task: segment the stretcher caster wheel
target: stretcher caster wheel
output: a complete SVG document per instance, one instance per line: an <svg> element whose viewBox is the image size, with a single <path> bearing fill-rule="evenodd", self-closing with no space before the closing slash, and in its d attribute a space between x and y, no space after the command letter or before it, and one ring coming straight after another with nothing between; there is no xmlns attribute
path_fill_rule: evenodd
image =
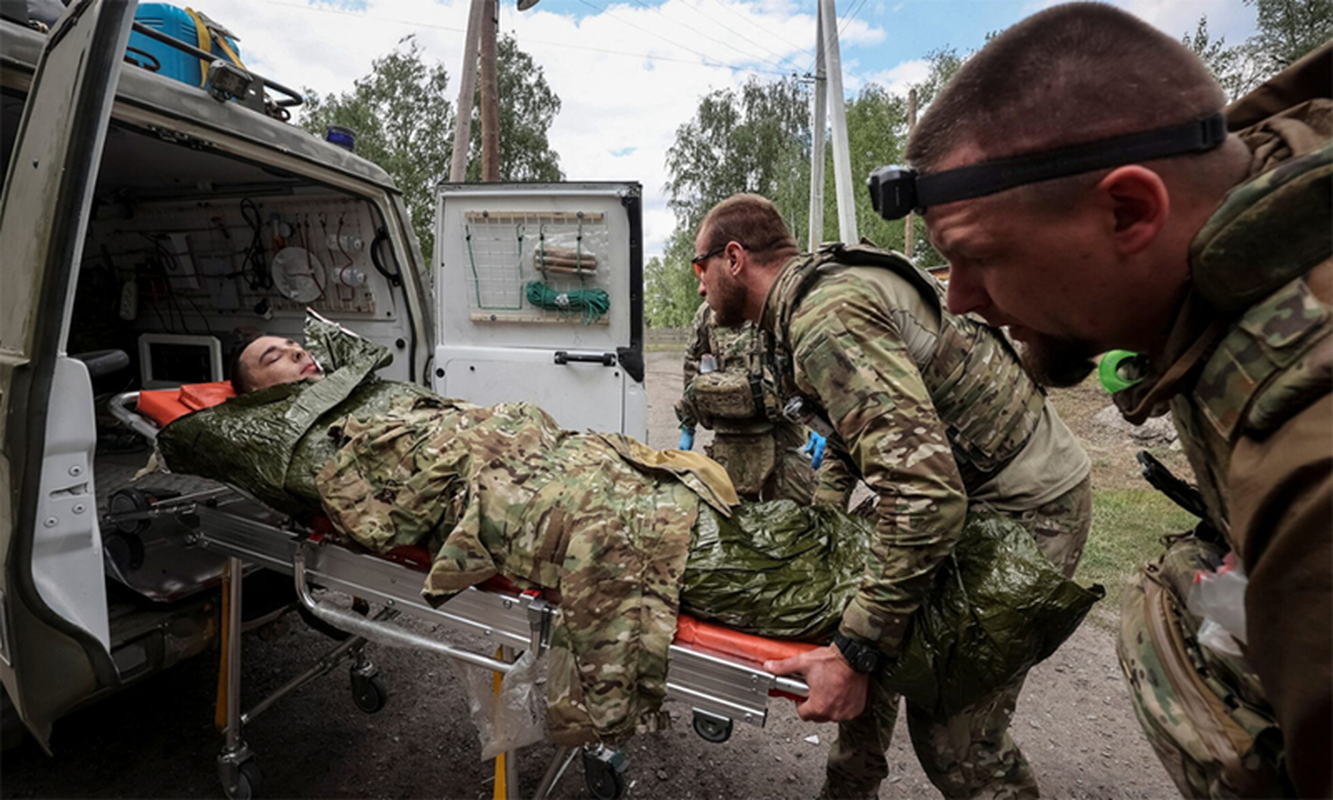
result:
<svg viewBox="0 0 1333 800"><path fill-rule="evenodd" d="M624 773L627 766L627 759L622 753L601 745L591 748L585 748L582 755L585 782L589 792L595 800L618 800L625 791Z"/></svg>
<svg viewBox="0 0 1333 800"><path fill-rule="evenodd" d="M256 761L251 758L235 766L235 773L229 781L224 774L223 785L224 793L228 800L253 800L262 796L262 774Z"/></svg>
<svg viewBox="0 0 1333 800"><path fill-rule="evenodd" d="M733 731L733 722L729 719L695 709L692 721L694 731L704 740L711 743L718 744L725 742L729 739Z"/></svg>
<svg viewBox="0 0 1333 800"><path fill-rule="evenodd" d="M382 678L377 674L365 674L354 665L351 669L351 685L354 702L358 709L368 714L373 714L383 709L387 702L388 693Z"/></svg>

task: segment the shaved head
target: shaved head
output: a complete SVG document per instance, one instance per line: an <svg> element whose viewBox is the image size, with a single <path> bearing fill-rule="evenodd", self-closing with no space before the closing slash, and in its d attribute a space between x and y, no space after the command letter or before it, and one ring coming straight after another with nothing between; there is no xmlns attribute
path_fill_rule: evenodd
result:
<svg viewBox="0 0 1333 800"><path fill-rule="evenodd" d="M959 166L949 157L964 147L976 154L969 161L990 160L1188 122L1221 111L1226 99L1223 90L1200 59L1179 42L1123 10L1097 3L1071 3L1041 11L1005 30L966 63L930 105L912 134L906 158L923 173Z"/></svg>

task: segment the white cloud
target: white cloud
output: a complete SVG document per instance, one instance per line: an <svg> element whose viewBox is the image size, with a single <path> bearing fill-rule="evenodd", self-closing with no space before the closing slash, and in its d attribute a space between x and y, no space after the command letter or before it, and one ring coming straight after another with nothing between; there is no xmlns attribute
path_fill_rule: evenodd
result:
<svg viewBox="0 0 1333 800"><path fill-rule="evenodd" d="M779 74L803 73L813 65L815 21L810 4L781 0L668 0L657 7L615 2L581 18L547 11L541 6L521 14L508 2L501 10L501 30L512 33L541 69L564 105L548 135L568 179L638 180L645 186L645 255L657 254L675 225L662 189L667 177L664 161L678 126L692 117L700 96L714 89L740 86L751 74L775 79ZM367 0L363 9L350 10L292 0L216 0L204 10L239 35L246 63L272 79L296 88L308 87L322 94L348 90L356 79L368 74L372 60L390 51L403 36L415 34L427 60L443 63L455 79L460 68L469 0ZM860 19L840 22L844 46L882 43L885 31Z"/></svg>
<svg viewBox="0 0 1333 800"><path fill-rule="evenodd" d="M928 77L930 69L930 62L925 59L916 59L903 62L887 70L875 72L864 77L867 82L880 84L891 94L906 96L911 86L922 82Z"/></svg>

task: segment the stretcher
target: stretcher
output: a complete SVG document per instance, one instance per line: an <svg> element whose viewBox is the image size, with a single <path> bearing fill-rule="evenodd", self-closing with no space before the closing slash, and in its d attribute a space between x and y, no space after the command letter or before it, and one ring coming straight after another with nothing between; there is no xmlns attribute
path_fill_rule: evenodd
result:
<svg viewBox="0 0 1333 800"><path fill-rule="evenodd" d="M257 795L260 778L254 755L240 736L245 726L283 696L351 659L353 698L362 710L372 712L383 706L386 692L365 652L366 643L417 648L502 674L510 671L518 653L530 649L540 654L548 646L551 624L561 610L536 592L521 592L501 579L468 589L436 609L419 594L431 555L421 547L398 548L383 556L357 552L335 543L330 531L255 518L229 510L241 490L226 488L176 497L127 513L148 517L171 514L188 526L187 543L225 556L222 694L225 698L225 743L219 758L219 775L229 798ZM691 708L693 729L707 742L726 742L737 722L763 727L772 697L800 698L808 692L804 682L763 671L762 661L793 656L816 645L763 639L681 615L669 656L666 696ZM240 708L242 578L245 571L257 567L291 575L300 608L319 623L349 635L310 668L244 713ZM221 402L231 395L229 383L120 394L110 403L113 415L150 440L164 424L181 415ZM547 768L536 797L545 798L577 754L582 756L588 788L598 797L615 798L623 788L624 757L610 749L599 746L575 750L561 747ZM414 617L488 642L486 653L395 624L400 617ZM516 791L516 759L511 752L497 762L497 798ZM329 593L356 599L350 609L329 600ZM325 589L318 598L312 586Z"/></svg>

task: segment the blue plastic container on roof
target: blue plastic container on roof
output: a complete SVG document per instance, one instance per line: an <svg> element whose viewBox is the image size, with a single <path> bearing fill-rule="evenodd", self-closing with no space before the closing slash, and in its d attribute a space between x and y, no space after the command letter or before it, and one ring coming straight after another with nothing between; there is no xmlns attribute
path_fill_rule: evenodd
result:
<svg viewBox="0 0 1333 800"><path fill-rule="evenodd" d="M209 36L202 22L185 9L164 3L140 3L135 14L136 21L183 42L214 54L214 58L221 58L235 62ZM129 46L152 55L161 65L157 73L200 88L204 81L206 65L196 57L134 31L129 38ZM239 57L240 51L235 41L227 38L228 47ZM129 56L137 61L143 61L141 56L130 52ZM204 42L200 42L200 30L204 30Z"/></svg>

